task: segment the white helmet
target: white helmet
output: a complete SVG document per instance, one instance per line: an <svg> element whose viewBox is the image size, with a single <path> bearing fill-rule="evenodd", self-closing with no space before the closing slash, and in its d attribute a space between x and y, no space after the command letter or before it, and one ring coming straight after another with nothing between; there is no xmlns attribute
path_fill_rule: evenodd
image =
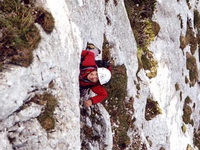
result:
<svg viewBox="0 0 200 150"><path fill-rule="evenodd" d="M101 85L106 84L108 81L109 83L109 81L111 78L111 73L107 68L101 67L102 68L97 68L97 70L99 81Z"/></svg>

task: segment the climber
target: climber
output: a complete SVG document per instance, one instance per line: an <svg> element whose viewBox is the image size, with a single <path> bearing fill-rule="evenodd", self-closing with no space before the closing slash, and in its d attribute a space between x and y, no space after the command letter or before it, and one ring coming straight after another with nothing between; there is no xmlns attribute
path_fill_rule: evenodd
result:
<svg viewBox="0 0 200 150"><path fill-rule="evenodd" d="M98 48L94 47L95 48L84 50L82 50L81 56L80 73L79 77L80 91L81 96L84 96L84 91L88 91L86 90L89 89L93 91L96 95L96 96L90 98L84 102L84 105L87 107L91 106L93 104L99 103L108 97L108 94L106 90L103 86L104 84L108 83L111 78L111 67L108 69L104 67L98 67L95 60L95 56L97 56L100 52L100 50Z"/></svg>

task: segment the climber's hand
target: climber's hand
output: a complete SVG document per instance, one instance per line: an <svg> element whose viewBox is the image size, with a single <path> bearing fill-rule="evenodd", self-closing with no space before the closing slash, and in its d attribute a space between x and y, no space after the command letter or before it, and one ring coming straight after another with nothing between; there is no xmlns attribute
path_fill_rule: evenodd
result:
<svg viewBox="0 0 200 150"><path fill-rule="evenodd" d="M92 100L88 99L90 100L85 101L84 104L86 107L90 107L92 104Z"/></svg>

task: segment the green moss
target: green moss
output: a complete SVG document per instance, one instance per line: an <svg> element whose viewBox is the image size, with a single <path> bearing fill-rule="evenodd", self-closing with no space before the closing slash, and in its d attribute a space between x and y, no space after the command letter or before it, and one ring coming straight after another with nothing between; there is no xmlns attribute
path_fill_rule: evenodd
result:
<svg viewBox="0 0 200 150"><path fill-rule="evenodd" d="M124 65L120 65L122 66L115 66L113 67L112 78L111 82L106 86L107 91L108 89L109 96L107 100L103 102L103 104L109 113L111 117L111 119L112 125L114 124L118 126L111 126L114 134L115 132L113 141L114 145L113 144L113 149L119 150L124 149L130 144L130 139L128 135L127 134L128 129L133 125L132 112L134 111L133 108L133 98L132 98L127 102L126 103L125 98L127 94L126 87L127 89L127 78L126 69Z"/></svg>
<svg viewBox="0 0 200 150"><path fill-rule="evenodd" d="M193 87L198 80L198 69L195 57L191 55L187 52L186 55L186 66L189 71L189 75L190 83L191 87L192 85Z"/></svg>
<svg viewBox="0 0 200 150"><path fill-rule="evenodd" d="M151 78L155 77L157 74L157 62L153 56L152 52L148 49L149 44L154 40L158 33L160 29L160 26L155 22L151 20L154 11L156 6L156 0L150 1L145 0L139 1L124 0L125 4L128 15L131 25L138 47L138 51L137 53L139 65L138 72L143 68L148 71L147 75L150 79ZM151 57L147 57L146 55L148 52L148 56L151 52Z"/></svg>
<svg viewBox="0 0 200 150"><path fill-rule="evenodd" d="M42 102L39 104L44 104L45 106L44 112L42 113L38 116L38 120L42 127L47 131L49 131L55 128L55 119L53 115L55 108L57 105L57 100L52 94L48 93L44 93L43 95L40 95L36 97ZM47 103L44 103L45 102Z"/></svg>
<svg viewBox="0 0 200 150"><path fill-rule="evenodd" d="M36 22L40 24L43 28L45 32L50 33L53 31L55 24L54 18L53 18L52 14L47 11L43 8L42 7L38 7L36 8L37 16Z"/></svg>
<svg viewBox="0 0 200 150"><path fill-rule="evenodd" d="M182 118L184 123L187 124L191 124L192 122L192 121L190 117L191 117L192 111L191 107L189 106L189 102L190 104L192 100L191 100L188 96L185 100L183 108L183 114Z"/></svg>
<svg viewBox="0 0 200 150"><path fill-rule="evenodd" d="M159 106L158 103L158 102L152 100L152 99L149 98L148 97L146 106L145 111L145 119L148 121L152 119L158 115L162 113L162 111Z"/></svg>

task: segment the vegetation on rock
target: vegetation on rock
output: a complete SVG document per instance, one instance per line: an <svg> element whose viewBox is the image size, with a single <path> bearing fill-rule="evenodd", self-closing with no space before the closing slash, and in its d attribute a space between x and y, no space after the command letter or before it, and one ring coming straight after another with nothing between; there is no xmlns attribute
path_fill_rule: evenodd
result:
<svg viewBox="0 0 200 150"><path fill-rule="evenodd" d="M196 37L194 32L193 29L192 29L190 24L191 24L189 20L187 23L187 29L186 34L185 36L181 35L180 38L180 48L183 50L189 43L190 49L192 54L194 54L197 48L198 42L198 37Z"/></svg>
<svg viewBox="0 0 200 150"><path fill-rule="evenodd" d="M147 71L146 75L150 78L156 77L157 73L157 62L154 57L152 52L148 49L149 44L152 42L157 35L160 29L159 25L156 22L152 21L152 16L156 6L156 0L149 1L147 0L137 1L139 0L124 0L125 4L128 15L131 25L133 32L135 36L138 48L138 58L139 66L138 71L143 68ZM151 54L150 58L149 54Z"/></svg>
<svg viewBox="0 0 200 150"><path fill-rule="evenodd" d="M5 64L13 64L22 66L27 67L31 64L33 60L33 56L32 52L38 45L41 39L40 34L38 29L35 25L35 21L39 20L41 15L46 16L48 16L43 18L49 18L42 21L42 25L49 34L52 30L54 26L54 20L52 16L43 9L43 10L37 8L37 9L31 5L27 5L30 3L26 1L26 2L23 3L19 0L3 0L0 4L0 63L4 65ZM38 14L39 12L40 16L34 15Z"/></svg>
<svg viewBox="0 0 200 150"><path fill-rule="evenodd" d="M147 98L147 102L145 110L145 119L148 121L152 119L158 115L162 113L162 111L159 106L158 104L159 103L149 98Z"/></svg>
<svg viewBox="0 0 200 150"><path fill-rule="evenodd" d="M189 104L193 101L188 97L186 97L183 108L183 114L182 118L184 123L187 124L193 124L193 120L191 118L192 110Z"/></svg>
<svg viewBox="0 0 200 150"><path fill-rule="evenodd" d="M186 55L186 66L189 71L190 86L194 86L195 84L198 80L198 69L195 57L191 55L187 52Z"/></svg>
<svg viewBox="0 0 200 150"><path fill-rule="evenodd" d="M55 128L55 119L53 113L54 115L54 111L57 105L57 99L51 94L49 93L45 93L41 95L36 95L32 100L32 101L41 105L44 105L45 106L44 111L37 117L39 118L37 118L42 127L47 131L49 131Z"/></svg>

